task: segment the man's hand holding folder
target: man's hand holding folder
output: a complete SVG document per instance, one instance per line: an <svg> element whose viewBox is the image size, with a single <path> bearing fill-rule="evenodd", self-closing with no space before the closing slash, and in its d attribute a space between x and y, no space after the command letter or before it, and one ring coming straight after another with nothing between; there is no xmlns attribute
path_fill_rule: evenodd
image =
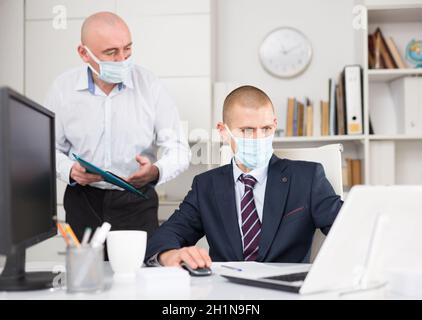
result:
<svg viewBox="0 0 422 320"><path fill-rule="evenodd" d="M104 180L106 182L138 195L145 199L149 198L142 192L138 190L136 186L132 185L131 183L124 179L116 175L111 172L102 170L102 169L83 159L77 155L73 154L74 158L76 159L78 164L86 170L85 175L89 174L91 176L82 180L82 182L86 182L90 180L93 182L96 182ZM101 180L96 180L98 176Z"/></svg>
<svg viewBox="0 0 422 320"><path fill-rule="evenodd" d="M102 181L103 179L100 175L92 174L93 173L88 173L86 169L79 164L80 163L76 161L73 165L70 174L70 178L72 179L79 184L83 186L85 186L91 183Z"/></svg>

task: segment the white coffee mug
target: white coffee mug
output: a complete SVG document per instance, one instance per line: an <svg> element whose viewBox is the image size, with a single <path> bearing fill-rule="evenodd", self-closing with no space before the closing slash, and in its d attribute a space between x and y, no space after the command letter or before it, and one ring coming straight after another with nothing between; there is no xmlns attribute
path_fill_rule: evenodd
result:
<svg viewBox="0 0 422 320"><path fill-rule="evenodd" d="M131 276L136 275L137 270L142 267L143 262L145 255L147 240L147 232L143 231L129 230L123 230L119 231L112 231L107 234L107 247L109 260L113 271L114 271L115 275L120 275Z"/></svg>

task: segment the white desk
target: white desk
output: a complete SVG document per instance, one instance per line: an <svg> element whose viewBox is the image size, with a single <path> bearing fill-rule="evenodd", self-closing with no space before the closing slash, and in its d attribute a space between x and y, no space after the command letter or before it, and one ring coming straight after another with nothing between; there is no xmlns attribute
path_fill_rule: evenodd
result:
<svg viewBox="0 0 422 320"><path fill-rule="evenodd" d="M77 299L89 300L102 299L161 299L165 300L172 299L178 300L193 299L199 300L203 299L218 300L247 300L316 299L380 299L389 298L382 289L344 295L333 293L314 295L308 295L304 296L275 290L248 286L232 283L222 277L217 275L213 275L205 277L191 277L191 285L183 288L173 288L170 286L157 286L147 288L137 281L117 281L113 280L112 272L110 266L106 262L106 278L111 288L99 293L81 293L73 294L67 293L65 289L54 289L38 291L24 292L0 292L0 300L11 299L34 299L38 300ZM41 263L39 264L32 264L28 267L28 271L45 270L61 270L55 263ZM276 264L279 265L295 265L293 264Z"/></svg>

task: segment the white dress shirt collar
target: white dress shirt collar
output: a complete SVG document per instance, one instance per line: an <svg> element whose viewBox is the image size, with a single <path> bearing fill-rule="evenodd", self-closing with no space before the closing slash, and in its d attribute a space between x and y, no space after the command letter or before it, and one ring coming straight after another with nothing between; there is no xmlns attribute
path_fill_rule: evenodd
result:
<svg viewBox="0 0 422 320"><path fill-rule="evenodd" d="M257 181L257 183L261 184L266 182L267 175L269 162L264 166L253 170L247 173L243 172L237 165L234 158L232 158L233 174L235 184L236 183L241 175L244 174L250 175L254 177Z"/></svg>
<svg viewBox="0 0 422 320"><path fill-rule="evenodd" d="M91 69L88 67L85 68L81 68L81 71L78 77L77 84L76 82L75 90L80 91L84 90L88 90L91 94L95 94L95 85L93 77L93 73ZM125 88L127 87L131 89L133 89L133 87L132 72L130 72L127 77L123 82L118 84L118 90L120 91Z"/></svg>

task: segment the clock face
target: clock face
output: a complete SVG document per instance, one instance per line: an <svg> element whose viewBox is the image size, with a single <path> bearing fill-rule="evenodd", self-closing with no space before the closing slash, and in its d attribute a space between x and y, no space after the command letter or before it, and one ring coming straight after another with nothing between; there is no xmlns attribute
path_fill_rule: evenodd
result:
<svg viewBox="0 0 422 320"><path fill-rule="evenodd" d="M312 47L310 42L303 33L293 28L288 27L284 27L275 30L268 34L262 43L259 50L259 56L264 69L275 76L283 78L288 78L296 76L303 72L306 69L310 62L312 57Z"/></svg>

